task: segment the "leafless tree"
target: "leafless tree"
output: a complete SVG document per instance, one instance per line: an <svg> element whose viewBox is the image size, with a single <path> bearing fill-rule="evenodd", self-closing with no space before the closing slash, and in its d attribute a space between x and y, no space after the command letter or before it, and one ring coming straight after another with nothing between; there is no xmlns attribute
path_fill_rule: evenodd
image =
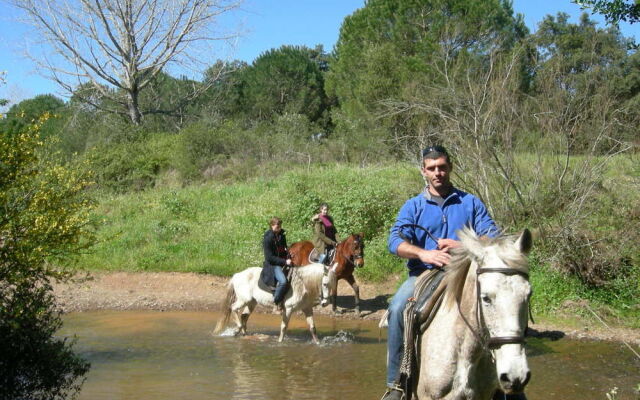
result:
<svg viewBox="0 0 640 400"><path fill-rule="evenodd" d="M633 129L624 117L629 110L618 102L608 86L602 81L593 84L599 86L597 93L570 91L558 84L567 75L560 66L549 66L539 73L536 82L539 95L530 97L520 91L519 62L522 53L520 49L509 52L488 52L481 68L472 68L464 59L459 63L445 50L432 57L432 67L439 73L432 81L424 83L415 96L403 99L389 99L382 102L385 111L379 118L406 118L419 128L396 136L397 147L405 151L409 159L415 160L421 148L427 144L442 143L453 153L456 184L482 198L494 216L507 231L524 223L533 224L540 240L551 256L551 264L569 264L558 268L569 270L589 282L599 282L616 267L613 258L603 261L598 249L598 234L589 230L589 219L593 217L594 205L603 186L615 192L618 182L605 182L604 177L617 156L628 151L632 146L621 139L623 133ZM618 242L607 247L623 249L625 239L615 238ZM577 147L586 142L589 146Z"/></svg>
<svg viewBox="0 0 640 400"><path fill-rule="evenodd" d="M48 57L32 56L39 66L66 91L97 107L116 113L128 116L132 123L139 124L143 114L139 103L141 91L151 84L162 70L174 64L191 69L196 65L201 65L206 56L199 51L218 41L231 39L235 35L217 35L213 28L218 17L238 7L242 0L8 0L16 7L23 10L29 22L34 25L42 41L54 51ZM77 87L94 89L76 91ZM92 94L82 99L82 92ZM95 102L97 92L102 101Z"/></svg>

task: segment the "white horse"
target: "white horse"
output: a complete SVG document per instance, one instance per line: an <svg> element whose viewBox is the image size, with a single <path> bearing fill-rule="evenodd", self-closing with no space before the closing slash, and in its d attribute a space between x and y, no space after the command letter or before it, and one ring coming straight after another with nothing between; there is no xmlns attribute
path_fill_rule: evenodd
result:
<svg viewBox="0 0 640 400"><path fill-rule="evenodd" d="M284 299L284 309L281 314L282 318L280 333L278 341L282 342L284 338L291 315L295 310L301 310L304 314L314 342L319 343L313 318L313 307L320 299L322 306L327 305L331 290L336 287L336 278L334 272L323 264L315 263L300 267L294 267L292 274L289 288ZM261 267L252 267L233 275L227 287L227 295L223 304L223 318L217 324L214 333L219 333L225 328L229 321L231 313L235 316L237 328L236 334L245 335L248 318L258 304L265 306L274 306L273 295L260 280Z"/></svg>
<svg viewBox="0 0 640 400"><path fill-rule="evenodd" d="M528 280L528 264L526 256L532 245L531 233L526 229L519 237L507 236L494 239L478 238L472 230L466 228L458 233L463 246L454 250L451 263L445 267L446 275L442 283L445 287L441 304L428 328L417 340L419 356L418 378L413 380L413 391L418 399L475 400L489 400L498 389L508 394L517 394L523 391L531 376L524 348L531 286Z"/></svg>

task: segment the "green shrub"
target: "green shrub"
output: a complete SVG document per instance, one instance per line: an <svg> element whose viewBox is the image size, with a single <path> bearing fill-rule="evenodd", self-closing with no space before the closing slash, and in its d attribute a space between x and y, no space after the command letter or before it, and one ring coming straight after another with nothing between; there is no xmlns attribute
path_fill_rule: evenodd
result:
<svg viewBox="0 0 640 400"><path fill-rule="evenodd" d="M63 399L77 394L90 365L73 352L73 341L55 336L62 324L61 313L52 292L52 282L68 280L70 273L69 269L62 267L73 263L78 254L87 250L93 242L93 234L88 215L91 202L87 196L88 176L75 168L62 165L58 154L50 153L41 140L39 130L44 118L32 123L18 124L18 130L12 132L0 130L0 233L0 335L2 339L0 361L0 396L4 399Z"/></svg>
<svg viewBox="0 0 640 400"><path fill-rule="evenodd" d="M176 135L168 134L156 134L145 140L143 139L131 142L115 143L104 143L96 146L83 156L90 162L90 167L95 173L96 184L101 189L111 190L117 192L135 191L153 187L161 172L171 168L174 163L173 153L175 149L177 141Z"/></svg>

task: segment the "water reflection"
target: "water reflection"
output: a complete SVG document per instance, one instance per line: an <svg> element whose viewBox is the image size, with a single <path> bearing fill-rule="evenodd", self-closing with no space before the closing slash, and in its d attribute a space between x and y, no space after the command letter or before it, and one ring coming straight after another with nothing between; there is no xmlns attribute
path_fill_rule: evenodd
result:
<svg viewBox="0 0 640 400"><path fill-rule="evenodd" d="M124 399L155 400L185 398L192 400L209 399L342 399L347 400L378 399L384 390L386 346L384 332L382 342L378 342L378 330L374 321L355 321L315 317L322 345L312 345L304 318L295 316L291 322L288 340L281 344L277 343L279 316L254 314L249 322L250 336L243 338L216 336L211 334L218 315L204 312L114 312L77 313L66 316L63 334L78 336L77 350L93 364L79 399ZM591 399L606 400L605 393L615 386L619 387L618 400L636 400L632 389L640 380L639 372L640 362L621 345L602 342L583 342L564 339L533 338L529 342L528 354L533 376L527 392L530 400L555 399Z"/></svg>

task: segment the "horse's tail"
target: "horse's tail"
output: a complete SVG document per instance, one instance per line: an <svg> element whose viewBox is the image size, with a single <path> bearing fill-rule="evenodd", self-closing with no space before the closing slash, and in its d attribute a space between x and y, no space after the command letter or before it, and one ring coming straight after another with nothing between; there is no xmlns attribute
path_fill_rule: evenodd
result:
<svg viewBox="0 0 640 400"><path fill-rule="evenodd" d="M236 301L236 295L233 283L234 282L230 281L227 287L227 293L224 301L222 305L222 310L223 314L222 318L218 321L214 330L214 334L220 333L227 325L229 321L231 315L232 307L231 309L232 304Z"/></svg>

